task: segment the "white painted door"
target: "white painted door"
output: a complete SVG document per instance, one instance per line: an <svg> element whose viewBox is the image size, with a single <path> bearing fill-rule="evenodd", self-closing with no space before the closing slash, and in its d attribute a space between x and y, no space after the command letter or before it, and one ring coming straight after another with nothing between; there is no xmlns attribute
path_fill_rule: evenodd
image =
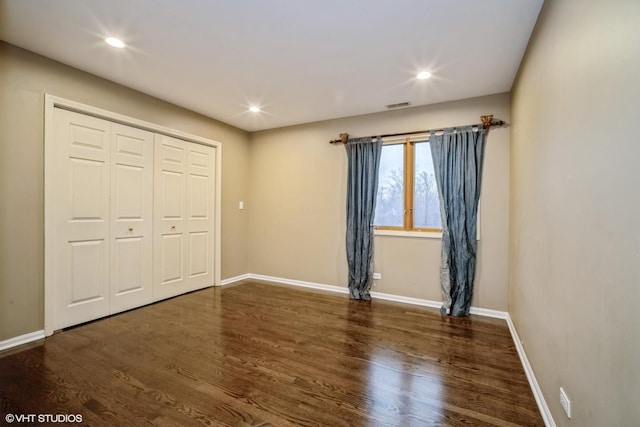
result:
<svg viewBox="0 0 640 427"><path fill-rule="evenodd" d="M53 211L48 213L53 215L52 267L55 286L55 330L110 314L109 287L109 243L110 211L109 207L110 171L110 122L55 108L54 115L55 161L51 163L53 169L51 190L56 203Z"/></svg>
<svg viewBox="0 0 640 427"><path fill-rule="evenodd" d="M152 270L153 184L153 156L154 142L152 133L139 129L112 123L111 128L111 217L110 232L111 314L153 302L152 289Z"/></svg>
<svg viewBox="0 0 640 427"><path fill-rule="evenodd" d="M47 95L45 102L45 330L48 335L59 329L92 320L168 297L214 285L219 278L219 241L215 235L220 225L220 143L196 137L203 145L139 129L156 129L155 125ZM97 117L113 118L121 124ZM86 111L87 115L67 110Z"/></svg>
<svg viewBox="0 0 640 427"><path fill-rule="evenodd" d="M184 235L186 223L185 213L186 209L186 141L157 134L156 138L154 172L155 177L154 220L154 300L162 299L177 295L186 290L186 278L184 266L186 256Z"/></svg>
<svg viewBox="0 0 640 427"><path fill-rule="evenodd" d="M214 237L215 163L215 151L213 147L189 143L187 149L187 244L187 259L186 270L190 290L200 289L214 284L213 263Z"/></svg>
<svg viewBox="0 0 640 427"><path fill-rule="evenodd" d="M209 147L162 135L156 135L154 172L155 176L154 224L154 299L159 300L209 286L214 284L213 258L215 181L215 148Z"/></svg>
<svg viewBox="0 0 640 427"><path fill-rule="evenodd" d="M61 109L54 109L55 155L52 191L55 199L54 252L51 257L54 276L56 303L56 329L84 322L152 302L153 150L153 133Z"/></svg>

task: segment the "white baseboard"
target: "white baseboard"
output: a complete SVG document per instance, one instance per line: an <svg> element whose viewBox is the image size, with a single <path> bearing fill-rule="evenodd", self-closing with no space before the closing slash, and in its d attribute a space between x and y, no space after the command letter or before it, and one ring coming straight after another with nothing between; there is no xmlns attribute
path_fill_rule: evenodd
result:
<svg viewBox="0 0 640 427"><path fill-rule="evenodd" d="M349 294L348 289L344 287L297 280L265 275L249 273L235 278L226 279L222 284L230 284L236 281L251 279L286 284L344 294ZM438 301L409 297L379 292L372 291L371 296L378 299L438 309L442 306L442 302ZM507 319L508 315L507 312L483 308L471 307L470 314L503 319Z"/></svg>
<svg viewBox="0 0 640 427"><path fill-rule="evenodd" d="M5 340L0 342L0 351L6 350L15 347L45 338L45 334L44 330L40 330Z"/></svg>
<svg viewBox="0 0 640 427"><path fill-rule="evenodd" d="M251 273L247 276L251 279L291 285L327 291L331 292L344 294L348 294L348 289L343 287L332 285L321 284L312 282L303 281L263 275L253 274Z"/></svg>
<svg viewBox="0 0 640 427"><path fill-rule="evenodd" d="M530 386L546 427L557 427L536 378L525 352L516 329L509 314L507 313L506 320L522 364Z"/></svg>
<svg viewBox="0 0 640 427"><path fill-rule="evenodd" d="M250 278L250 274L242 274L244 275L240 275L222 280L220 283L220 286L224 286L235 283L240 281L249 279Z"/></svg>
<svg viewBox="0 0 640 427"><path fill-rule="evenodd" d="M470 314L473 314L481 316L488 317L496 318L506 320L509 316L508 312L490 309L475 307L472 306L470 309Z"/></svg>
<svg viewBox="0 0 640 427"><path fill-rule="evenodd" d="M372 291L371 296L378 299L389 301L402 303L438 309L442 306L442 302L403 296Z"/></svg>

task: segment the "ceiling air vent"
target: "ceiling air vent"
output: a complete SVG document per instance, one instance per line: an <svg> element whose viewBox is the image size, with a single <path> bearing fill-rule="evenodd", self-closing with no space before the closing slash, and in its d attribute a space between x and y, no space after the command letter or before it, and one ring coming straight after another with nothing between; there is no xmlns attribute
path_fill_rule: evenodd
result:
<svg viewBox="0 0 640 427"><path fill-rule="evenodd" d="M389 109L394 109L406 107L410 106L410 102L402 102L400 103L390 104L386 105L386 108Z"/></svg>

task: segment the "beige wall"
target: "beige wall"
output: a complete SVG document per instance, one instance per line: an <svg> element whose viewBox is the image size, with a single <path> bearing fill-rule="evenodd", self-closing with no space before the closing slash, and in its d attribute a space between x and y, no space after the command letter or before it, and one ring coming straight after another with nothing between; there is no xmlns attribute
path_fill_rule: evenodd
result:
<svg viewBox="0 0 640 427"><path fill-rule="evenodd" d="M638 121L640 117L640 5L638 1L563 0L546 2L512 92L509 310L556 423L560 426L637 426L640 419L640 318L637 312L640 301L640 189L640 139L638 135ZM567 420L559 404L559 387L565 388L572 403L573 417Z"/></svg>
<svg viewBox="0 0 640 427"><path fill-rule="evenodd" d="M223 142L222 173L222 279L246 273L248 268L247 245L248 216L237 209L237 200L246 198L248 193L249 135L245 132L216 121L4 43L0 43L0 341L43 329L44 255L44 150L43 142L44 92L185 132Z"/></svg>
<svg viewBox="0 0 640 427"><path fill-rule="evenodd" d="M327 143L341 132L348 131L354 136L477 123L481 114L492 113L508 121L509 95L503 94L425 107L323 122L257 133L252 136L235 128L4 43L0 43L0 127L3 131L0 140L0 341L43 328L44 235L43 132L44 92L222 142L223 146L222 278L231 278L248 272L346 287L346 264L344 245L346 158L342 148ZM508 129L493 129L487 150L482 201L480 254L474 306L506 311L508 171ZM376 237L376 270L384 274L374 290L399 295L436 300L441 299L438 281L439 240L390 237ZM239 200L245 201L246 210L238 210ZM302 161L306 158L313 159L308 165Z"/></svg>
<svg viewBox="0 0 640 427"><path fill-rule="evenodd" d="M254 133L251 137L250 185L251 191L251 204L247 206L250 218L249 264L251 273L346 287L347 269L344 240L346 216L345 210L347 165L344 148L327 143L344 131L354 136L364 136L478 123L480 115L487 114L509 121L509 94L501 94L441 104L321 122ZM505 127L491 130L487 146L481 205L481 234L474 306L507 311L507 301L509 131ZM397 295L441 301L439 280L440 240L382 236L376 236L374 269L383 275L373 290Z"/></svg>

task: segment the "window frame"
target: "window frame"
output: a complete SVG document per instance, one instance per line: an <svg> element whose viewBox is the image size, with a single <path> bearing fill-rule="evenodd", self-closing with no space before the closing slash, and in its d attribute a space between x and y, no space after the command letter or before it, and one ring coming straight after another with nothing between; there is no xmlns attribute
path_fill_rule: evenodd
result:
<svg viewBox="0 0 640 427"><path fill-rule="evenodd" d="M442 234L442 228L426 227L414 227L414 203L415 181L415 143L428 143L429 139L428 135L423 135L414 137L396 138L383 140L383 145L403 145L403 201L404 205L403 226L374 225L374 235L390 235L410 237L424 237L441 238Z"/></svg>

